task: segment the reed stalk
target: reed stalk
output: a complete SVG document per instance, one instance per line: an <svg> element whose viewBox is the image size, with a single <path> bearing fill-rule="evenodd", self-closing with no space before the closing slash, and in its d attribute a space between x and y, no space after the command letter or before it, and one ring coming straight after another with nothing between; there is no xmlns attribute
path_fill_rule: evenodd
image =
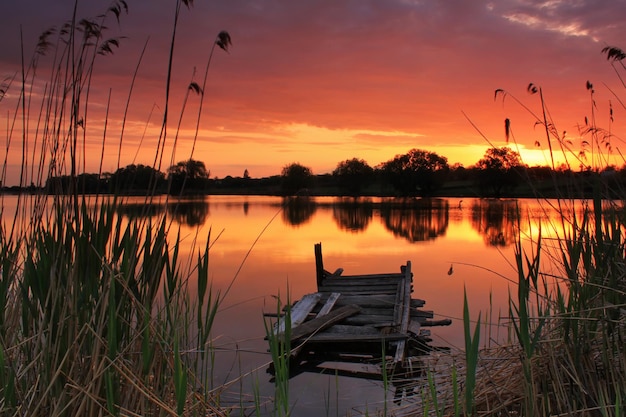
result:
<svg viewBox="0 0 626 417"><path fill-rule="evenodd" d="M92 134L90 93L96 63L119 47L121 38L105 38L107 21L129 12L126 0L115 0L104 14L94 19L79 19L76 0L72 17L58 32L49 29L42 34L30 63L24 58L12 122L7 132L7 156L16 136L20 138L22 168L19 185L41 184L46 178L67 177L67 184L51 182L46 191L50 194L19 195L13 221L0 223L0 414L7 415L51 416L104 415L226 415L216 404L216 394L206 386L212 363L207 358L205 347L210 344L211 331L221 298L208 279L209 243L197 257L197 264L186 273L180 265L194 261L180 258L180 236L169 232L171 224L165 215L157 217L124 218L121 214L122 196L114 195L107 197L85 195L80 179L85 170L87 138ZM48 81L41 83L35 76L42 73L42 58L52 51ZM188 282L192 277L199 282L200 295L198 304L189 299ZM16 77L2 82L0 101L18 83ZM166 103L170 98L173 49L170 54L166 87ZM155 156L161 158L167 131L165 126ZM101 168L107 136L107 106L102 141ZM182 4L190 8L191 1L178 1L175 18L175 28ZM5 180L8 160L5 156L1 179ZM118 159L124 138L123 130L118 145ZM31 109L39 108L40 114L33 117ZM36 91L36 85L46 84L41 91ZM167 109L162 124L167 125Z"/></svg>

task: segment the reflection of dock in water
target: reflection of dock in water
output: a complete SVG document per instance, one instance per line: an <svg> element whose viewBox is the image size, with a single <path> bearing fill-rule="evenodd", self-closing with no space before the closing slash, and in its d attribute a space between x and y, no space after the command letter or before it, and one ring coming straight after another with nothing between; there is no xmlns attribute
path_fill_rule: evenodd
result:
<svg viewBox="0 0 626 417"><path fill-rule="evenodd" d="M289 333L292 348L291 377L304 371L317 372L328 371L342 375L379 379L383 378L383 371L399 379L420 375L412 358L429 352L430 332L426 327L452 324L449 319L434 321L433 312L420 309L425 304L424 300L410 298L413 291L411 261L400 267L400 272L360 275L344 275L341 268L332 274L324 269L320 244L315 244L317 279L317 292L305 295L290 308L291 329ZM273 330L283 339L285 334L285 322L280 317Z"/></svg>

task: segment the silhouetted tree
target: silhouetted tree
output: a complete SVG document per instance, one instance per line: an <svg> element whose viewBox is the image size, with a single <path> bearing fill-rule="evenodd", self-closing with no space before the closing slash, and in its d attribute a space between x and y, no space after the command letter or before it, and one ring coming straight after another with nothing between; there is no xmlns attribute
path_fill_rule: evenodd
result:
<svg viewBox="0 0 626 417"><path fill-rule="evenodd" d="M363 189L365 187L370 184L373 178L374 169L368 165L365 161L361 159L353 158L339 163L333 172L333 176L335 177L340 190L348 195L355 196L359 196Z"/></svg>
<svg viewBox="0 0 626 417"><path fill-rule="evenodd" d="M398 155L393 159L382 164L381 169L384 179L394 187L400 193L405 196L421 195L422 196L431 196L442 187L445 182L449 169L447 158L439 155L433 152L417 149L413 149L404 155Z"/></svg>
<svg viewBox="0 0 626 417"><path fill-rule="evenodd" d="M508 147L503 147L499 148L494 147L487 149L484 157L477 162L476 167L478 169L477 178L478 185L482 193L496 197L500 197L506 192L511 192L515 187L521 183L523 173L525 166L522 162L519 153L514 151Z"/></svg>
<svg viewBox="0 0 626 417"><path fill-rule="evenodd" d="M174 194L178 194L184 191L186 193L196 193L205 191L210 174L203 162L191 159L179 162L168 169L168 181L170 181L170 193Z"/></svg>
<svg viewBox="0 0 626 417"><path fill-rule="evenodd" d="M302 190L311 186L314 178L311 169L298 163L292 163L282 168L281 175L281 188L284 195L294 195Z"/></svg>
<svg viewBox="0 0 626 417"><path fill-rule="evenodd" d="M149 166L138 164L139 165L131 164L118 169L109 177L109 189L113 192L120 192L143 191L147 190L156 182L157 188L163 185L166 176L161 172Z"/></svg>

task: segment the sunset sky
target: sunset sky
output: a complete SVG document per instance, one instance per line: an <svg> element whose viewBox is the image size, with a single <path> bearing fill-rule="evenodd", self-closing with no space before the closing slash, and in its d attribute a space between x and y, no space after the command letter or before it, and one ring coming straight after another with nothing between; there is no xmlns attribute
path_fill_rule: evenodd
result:
<svg viewBox="0 0 626 417"><path fill-rule="evenodd" d="M609 88L626 99L626 91L601 50L606 46L626 47L626 0L535 1L531 0L482 1L454 0L211 1L196 0L192 9L182 8L175 48L166 155L162 170L167 168L187 86L193 80L201 84L210 49L219 31L227 30L233 39L229 54L217 49L211 62L198 142L192 158L204 161L212 177L241 176L246 168L253 178L279 174L283 166L296 161L311 168L314 174L331 172L339 162L356 156L374 166L417 147L446 156L450 164L474 165L490 145L505 146L504 119L510 118L513 135L509 143L530 166L547 162L541 151L547 149L545 134L529 112L516 103L513 96L538 115L541 111L539 97L525 91L531 82L541 88L551 116L560 132L566 131L576 152L581 147L579 129L592 114L587 81L594 83L597 124L618 136L612 139L613 153L621 152L625 112ZM173 26L176 0L127 0L130 13L121 15L119 26L113 15L108 17L105 38L124 36L113 56L98 57L89 99L86 172L99 171L107 95L112 92L102 171L117 169L121 120L135 69L145 43L147 47L130 100L130 110L123 139L120 166L135 163L152 165L163 115L168 52ZM20 36L22 32L26 62L30 61L39 33L52 26L59 27L71 17L74 0L19 0L4 3L0 17L0 80L20 72ZM184 113L174 161L189 159L200 97L191 96ZM3 157L20 87L16 80L0 105ZM13 132L10 146L7 183L14 182L19 168L22 134ZM111 1L79 1L78 17L93 17L107 10ZM52 53L40 59L34 91L40 91L49 78ZM505 89L511 96L494 99L495 89ZM609 124L609 99L613 107L615 122ZM39 113L38 105L32 105L31 120Z"/></svg>

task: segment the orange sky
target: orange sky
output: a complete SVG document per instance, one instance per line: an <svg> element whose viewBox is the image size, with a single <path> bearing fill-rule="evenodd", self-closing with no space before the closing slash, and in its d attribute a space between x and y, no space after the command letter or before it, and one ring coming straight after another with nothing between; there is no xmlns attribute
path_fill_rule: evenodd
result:
<svg viewBox="0 0 626 417"><path fill-rule="evenodd" d="M620 152L624 111L608 88L623 96L624 88L600 49L608 45L626 48L623 27L626 11L625 0L535 1L393 0L309 1L196 1L192 10L182 9L175 50L165 169L171 160L171 149L187 86L192 78L201 84L209 50L219 30L227 30L234 40L229 54L217 50L212 60L197 145L193 157L206 163L213 176L241 176L246 168L253 178L278 174L283 166L295 161L305 165L317 174L331 172L341 160L358 157L375 166L413 148L426 149L447 157L450 164L473 165L490 145L473 126L473 122L493 145L505 146L504 119L510 118L515 141L526 163L534 165L542 161L547 144L542 129L534 126L534 118L510 98L494 100L494 91L502 87L539 115L539 98L525 92L530 81L541 87L551 115L559 131L566 131L576 152L581 146L577 129L591 113L590 95L584 86L589 79L595 86L597 124L618 136L611 140L614 153ZM112 91L104 154L103 171L115 171L120 143L120 123L134 70L146 40L147 47L134 89L122 146L120 166L135 163L152 165L164 109L167 57L176 0L133 1L127 0L130 14L120 16L120 25L110 16L106 37L124 36L114 56L98 57L89 100L86 172L97 172L102 148L106 96ZM3 6L0 24L0 80L19 72L20 27L24 38L25 60L29 60L39 33L51 26L59 27L71 16L74 0L20 0ZM20 159L22 135L18 132L9 133L20 83L14 82L0 106L3 156L10 135L7 184L16 182ZM173 161L189 159L199 98L191 96L184 114ZM78 17L94 17L107 9L111 1L79 1ZM33 92L37 93L49 79L51 54L41 59ZM31 142L35 137L34 130L39 104L31 104ZM613 102L615 123L609 124L609 99Z"/></svg>

